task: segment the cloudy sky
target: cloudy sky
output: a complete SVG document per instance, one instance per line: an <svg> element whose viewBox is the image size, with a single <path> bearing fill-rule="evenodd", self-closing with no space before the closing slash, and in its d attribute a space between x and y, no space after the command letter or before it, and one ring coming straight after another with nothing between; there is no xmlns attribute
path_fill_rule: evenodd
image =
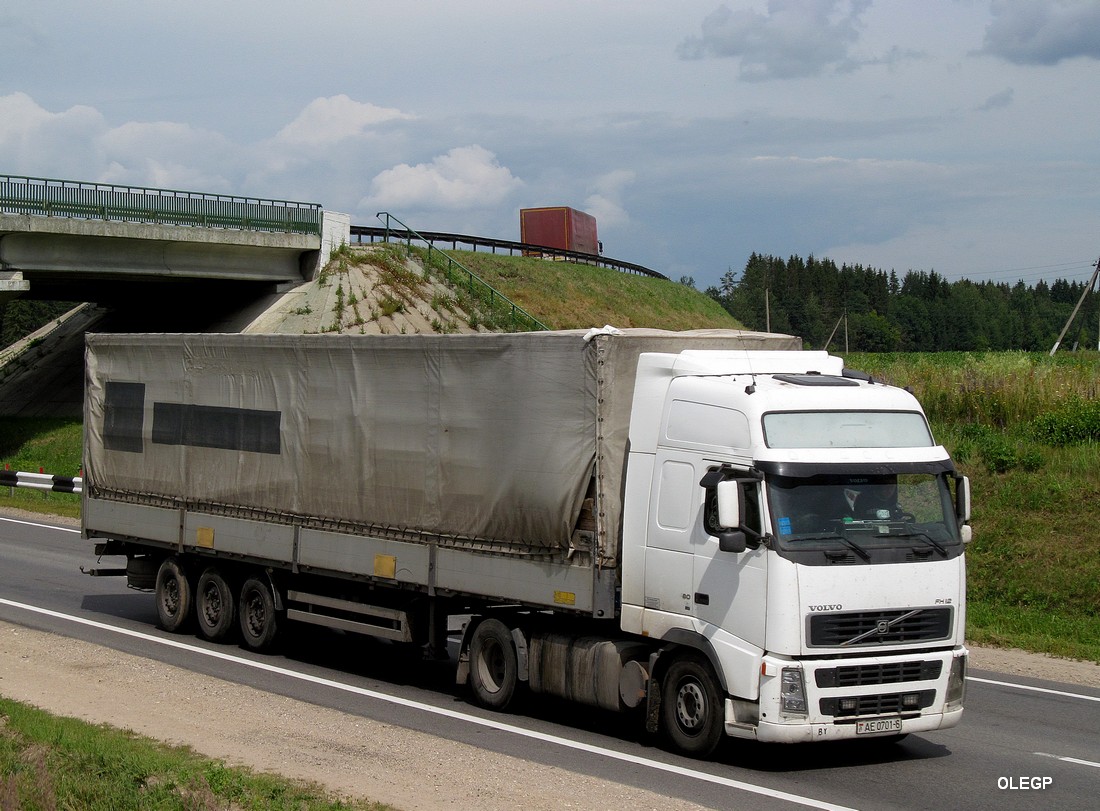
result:
<svg viewBox="0 0 1100 811"><path fill-rule="evenodd" d="M188 0L39 0L0 7L0 173L150 186L306 201L351 214L353 224L376 225L375 213L387 209L415 228L519 239L519 208L567 204L595 215L606 254L707 286L744 265L751 252L821 257L904 273L911 269L983 281L1087 280L1100 252L1100 1L1082 0L392 0Z"/></svg>

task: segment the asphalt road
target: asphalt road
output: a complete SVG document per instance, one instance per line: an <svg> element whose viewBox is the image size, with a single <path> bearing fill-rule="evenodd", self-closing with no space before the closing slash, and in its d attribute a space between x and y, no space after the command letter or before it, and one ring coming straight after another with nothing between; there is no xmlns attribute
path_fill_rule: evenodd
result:
<svg viewBox="0 0 1100 811"><path fill-rule="evenodd" d="M0 620L65 635L293 698L453 740L684 799L713 808L789 809L802 807L876 809L1095 809L1100 795L1100 690L972 670L963 723L953 730L912 736L895 745L875 741L798 746L770 746L727 740L712 761L699 763L658 750L627 718L557 702L530 702L520 714L502 715L485 712L469 704L453 684L453 663L419 663L384 643L312 629L290 639L284 655L258 656L232 645L212 645L193 637L169 635L157 629L152 595L126 589L122 578L91 578L79 570L97 565L89 546L72 527L52 527L48 521L0 517Z"/></svg>

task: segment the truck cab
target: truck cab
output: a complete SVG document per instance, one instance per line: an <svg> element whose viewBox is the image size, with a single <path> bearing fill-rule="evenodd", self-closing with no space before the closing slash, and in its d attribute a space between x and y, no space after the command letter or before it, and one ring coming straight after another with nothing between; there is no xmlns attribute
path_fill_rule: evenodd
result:
<svg viewBox="0 0 1100 811"><path fill-rule="evenodd" d="M826 741L875 735L892 737L956 725L961 715L967 651L963 644L965 617L964 546L969 537L969 489L942 446L936 444L921 407L909 392L845 370L842 361L823 352L696 352L641 354L632 411L623 522L622 631L665 643L649 664L662 689L650 698L676 746L686 751L709 752L723 734L774 742Z"/></svg>

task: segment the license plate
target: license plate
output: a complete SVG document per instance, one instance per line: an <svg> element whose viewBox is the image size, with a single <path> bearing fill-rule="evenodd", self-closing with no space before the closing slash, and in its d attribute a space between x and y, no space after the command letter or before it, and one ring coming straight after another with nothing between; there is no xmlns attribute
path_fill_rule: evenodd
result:
<svg viewBox="0 0 1100 811"><path fill-rule="evenodd" d="M900 732L902 728L902 718L882 718L862 721L858 721L856 725L856 734L893 733Z"/></svg>

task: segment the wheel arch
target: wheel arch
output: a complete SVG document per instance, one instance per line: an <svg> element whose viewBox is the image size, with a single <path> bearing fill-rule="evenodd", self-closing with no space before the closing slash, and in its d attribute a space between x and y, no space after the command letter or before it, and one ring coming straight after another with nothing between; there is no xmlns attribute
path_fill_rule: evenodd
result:
<svg viewBox="0 0 1100 811"><path fill-rule="evenodd" d="M682 628L670 629L663 639L663 643L651 656L650 660L652 677L660 680L676 655L686 650L691 651L707 662L716 676L719 686L726 695L730 695L729 687L716 650L710 640L698 633Z"/></svg>

